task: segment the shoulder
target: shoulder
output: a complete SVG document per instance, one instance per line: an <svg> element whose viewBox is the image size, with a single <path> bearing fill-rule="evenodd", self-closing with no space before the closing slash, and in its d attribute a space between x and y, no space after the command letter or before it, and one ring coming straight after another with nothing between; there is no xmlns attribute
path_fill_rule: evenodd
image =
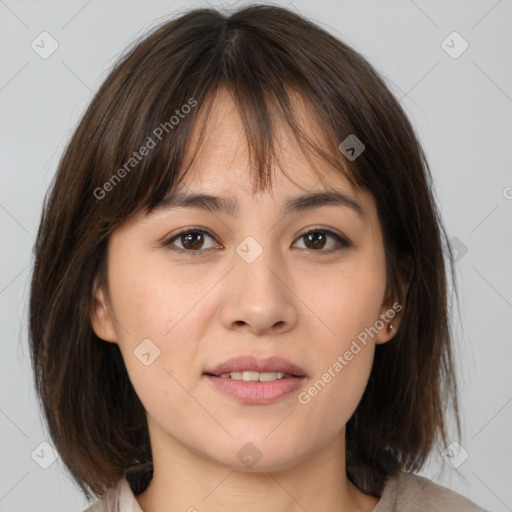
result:
<svg viewBox="0 0 512 512"><path fill-rule="evenodd" d="M104 496L94 503L83 512L143 512L138 503L126 478L122 478L116 487L112 489Z"/></svg>
<svg viewBox="0 0 512 512"><path fill-rule="evenodd" d="M411 473L401 471L386 480L380 500L372 512L393 512L403 510L410 512L488 512L473 502L461 495L424 477Z"/></svg>

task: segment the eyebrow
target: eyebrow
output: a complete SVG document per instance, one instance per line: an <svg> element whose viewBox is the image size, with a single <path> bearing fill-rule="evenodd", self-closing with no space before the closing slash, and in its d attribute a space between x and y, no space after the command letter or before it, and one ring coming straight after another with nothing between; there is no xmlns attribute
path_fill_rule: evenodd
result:
<svg viewBox="0 0 512 512"><path fill-rule="evenodd" d="M236 218L239 214L239 204L236 198L230 197L217 196L199 193L172 193L166 197L151 210L153 212L177 208L192 208L199 209L216 213L222 213ZM285 216L293 213L305 211L325 206L340 206L349 208L359 217L363 220L367 219L366 212L359 202L352 198L342 193L334 191L327 192L312 192L288 198L284 203L281 209L281 214Z"/></svg>

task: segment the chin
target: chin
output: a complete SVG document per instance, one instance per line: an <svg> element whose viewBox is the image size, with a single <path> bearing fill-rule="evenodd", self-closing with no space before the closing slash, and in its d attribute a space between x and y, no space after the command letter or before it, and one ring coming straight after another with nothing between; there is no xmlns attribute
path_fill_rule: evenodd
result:
<svg viewBox="0 0 512 512"><path fill-rule="evenodd" d="M258 473L259 472L273 472L286 470L298 464L304 455L303 451L306 444L298 440L294 444L288 437L286 445L284 439L277 436L273 439L266 438L267 432L259 436L240 436L234 439L230 439L225 445L217 444L216 447L220 447L221 453L216 453L210 452L209 456L218 463L225 465L237 471Z"/></svg>

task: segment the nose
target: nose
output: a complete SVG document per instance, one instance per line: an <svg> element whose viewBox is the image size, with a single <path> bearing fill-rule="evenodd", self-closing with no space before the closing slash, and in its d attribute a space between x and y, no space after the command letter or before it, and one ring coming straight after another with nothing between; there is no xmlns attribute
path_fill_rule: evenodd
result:
<svg viewBox="0 0 512 512"><path fill-rule="evenodd" d="M270 251L263 251L254 261L235 254L233 263L234 267L227 275L224 284L223 302L220 311L221 321L226 329L252 333L258 335L283 333L294 328L298 320L297 304L298 299L293 292L293 283L288 282L290 278L286 270L273 259Z"/></svg>

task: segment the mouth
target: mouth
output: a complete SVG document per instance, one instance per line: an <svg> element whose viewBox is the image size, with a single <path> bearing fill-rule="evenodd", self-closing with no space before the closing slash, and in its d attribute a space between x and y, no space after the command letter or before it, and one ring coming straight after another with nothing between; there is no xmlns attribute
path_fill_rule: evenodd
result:
<svg viewBox="0 0 512 512"><path fill-rule="evenodd" d="M250 404L269 404L277 401L300 387L307 377L306 373L298 366L283 358L276 356L264 359L256 358L252 356L239 356L225 361L211 370L206 370L202 375L219 390L233 397L239 402Z"/></svg>

